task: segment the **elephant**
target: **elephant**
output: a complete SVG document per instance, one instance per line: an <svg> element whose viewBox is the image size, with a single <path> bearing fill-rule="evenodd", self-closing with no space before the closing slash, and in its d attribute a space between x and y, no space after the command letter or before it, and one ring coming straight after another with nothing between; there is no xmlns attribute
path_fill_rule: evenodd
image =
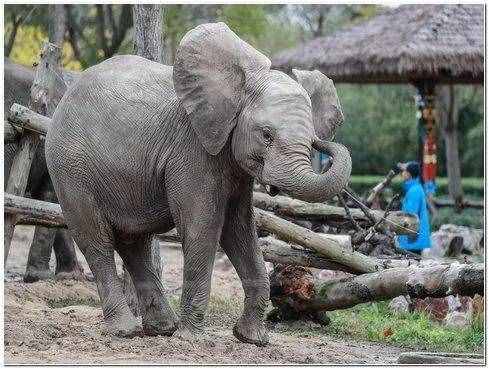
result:
<svg viewBox="0 0 489 369"><path fill-rule="evenodd" d="M351 157L345 146L327 140L344 118L332 82L320 72L294 71L296 80L284 73L273 69L267 57L240 38L224 23L201 24L188 32L180 41L173 68L133 55L115 56L84 71L76 83L69 88L54 113L52 127L46 138L46 158L50 174L68 227L95 277L108 334L126 337L137 335L172 335L187 338L202 336L216 249L219 244L232 263L241 281L245 297L243 312L233 328L233 335L241 341L261 346L270 343L263 319L269 302L269 281L262 254L258 247L252 202L253 178L306 201L323 201L337 194L347 183L351 173ZM179 320L166 299L162 282L151 262L150 242L152 234L166 232L174 228L181 234L184 261ZM114 250L120 255L135 285L142 315L140 321L135 318L125 301L121 284L116 274ZM332 156L332 164L326 173L319 174L312 170L310 156L312 147Z"/></svg>
<svg viewBox="0 0 489 369"><path fill-rule="evenodd" d="M36 227L28 258L26 270L23 278L25 282L33 282L51 277L52 273L48 267L53 247L56 258L56 266L55 275L59 278L74 278L79 279L83 277L83 270L77 259L73 241L66 230L61 229L57 230L44 227ZM25 106L29 104L31 86L34 80L34 70L4 59L4 111L8 112L14 102ZM26 190L26 195L36 199L52 202L57 202L57 200L51 180L49 176L44 153L44 142L41 141L33 159ZM18 142L9 142L4 145L4 191L5 189L15 155L18 148ZM71 84L79 75L74 72L63 72L63 79Z"/></svg>

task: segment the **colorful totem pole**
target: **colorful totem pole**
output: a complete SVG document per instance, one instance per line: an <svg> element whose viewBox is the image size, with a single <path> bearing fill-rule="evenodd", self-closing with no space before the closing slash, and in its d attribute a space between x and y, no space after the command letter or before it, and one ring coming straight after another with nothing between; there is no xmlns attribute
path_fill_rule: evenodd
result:
<svg viewBox="0 0 489 369"><path fill-rule="evenodd" d="M436 112L434 105L435 97L435 84L429 81L416 84L417 92L415 99L417 110L418 138L418 160L421 166L421 174L426 194L429 200L430 210L435 211L433 204L433 199L436 189L437 155Z"/></svg>
<svg viewBox="0 0 489 369"><path fill-rule="evenodd" d="M434 107L434 83L425 82L425 83L417 85L417 94L415 98L417 110L418 134L419 149L418 150L418 159L422 167L422 178L424 183L434 182L436 178L437 160L437 151L436 118L436 111Z"/></svg>

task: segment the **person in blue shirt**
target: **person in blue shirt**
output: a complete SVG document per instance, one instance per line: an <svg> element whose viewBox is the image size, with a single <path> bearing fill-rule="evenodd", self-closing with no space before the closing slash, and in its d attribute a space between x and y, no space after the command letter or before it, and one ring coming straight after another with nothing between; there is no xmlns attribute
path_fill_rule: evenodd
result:
<svg viewBox="0 0 489 369"><path fill-rule="evenodd" d="M402 203L402 211L417 215L419 219L419 227L417 236L405 236L407 235L398 236L398 240L400 247L406 250L421 254L422 249L431 247L431 242L430 237L431 233L430 228L429 214L427 206L426 194L420 181L420 165L415 160L407 163L401 163L397 166L403 179L403 187L405 194Z"/></svg>

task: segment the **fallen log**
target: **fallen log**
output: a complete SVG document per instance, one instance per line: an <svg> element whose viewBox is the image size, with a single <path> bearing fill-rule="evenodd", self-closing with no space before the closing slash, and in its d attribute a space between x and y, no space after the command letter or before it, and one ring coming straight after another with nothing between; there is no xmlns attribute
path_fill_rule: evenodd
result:
<svg viewBox="0 0 489 369"><path fill-rule="evenodd" d="M326 239L319 234L287 221L261 209L255 208L255 221L258 228L266 230L271 233L275 234L279 239L299 245L316 252L320 255L352 269L354 271L361 273L368 273L377 271L383 268L382 264L377 260L357 252L344 248L336 241L332 239Z"/></svg>
<svg viewBox="0 0 489 369"><path fill-rule="evenodd" d="M293 265L312 268L334 270L342 271L356 275L362 274L357 271L331 260L321 256L314 252L303 248L298 245L292 245L286 242L270 236L258 238L258 244L263 253L264 260L276 264ZM381 264L383 269L392 268L421 267L430 267L436 265L446 265L446 263L437 262L432 260L419 260L408 258L394 258L378 258L377 261ZM171 243L174 247L181 244L181 238L175 230L166 233L155 235L160 242Z"/></svg>
<svg viewBox="0 0 489 369"><path fill-rule="evenodd" d="M349 308L361 303L385 300L404 295L408 295L413 298L440 297L451 295L471 296L484 294L484 264L456 264L446 265L438 265L421 268L412 267L387 269L374 273L363 274L358 276L329 280L315 280L309 270L300 267L292 266L277 268L270 276L272 305L284 316L310 316L312 312L327 311Z"/></svg>
<svg viewBox="0 0 489 369"><path fill-rule="evenodd" d="M258 238L258 244L263 254L264 260L276 264L295 265L320 269L336 270L354 274L359 274L356 271L343 265L319 256L313 252L308 250L294 249L286 242L270 237Z"/></svg>
<svg viewBox="0 0 489 369"><path fill-rule="evenodd" d="M253 203L255 207L272 212L280 216L292 217L298 219L319 220L329 224L334 224L343 223L349 221L348 216L344 208L320 203L310 203L284 196L277 196L273 197L267 194L259 192L254 192L253 197ZM407 213L399 211L393 211L387 216L386 224L391 231L397 234L415 235L419 225L417 217ZM351 216L358 222L364 222L369 221L362 210L353 207L350 211ZM383 216L383 211L369 210L377 223Z"/></svg>

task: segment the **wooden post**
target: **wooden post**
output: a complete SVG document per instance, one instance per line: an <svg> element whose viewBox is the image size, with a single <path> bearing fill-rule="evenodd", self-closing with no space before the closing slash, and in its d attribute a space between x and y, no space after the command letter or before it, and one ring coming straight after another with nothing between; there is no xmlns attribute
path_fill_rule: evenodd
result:
<svg viewBox="0 0 489 369"><path fill-rule="evenodd" d="M54 111L53 102L62 74L60 62L61 56L61 49L55 45L45 42L42 48L40 60L36 68L34 80L31 90L31 94L29 108L42 115L46 115L50 112ZM5 192L20 196L24 195L26 188L31 165L39 143L40 139L38 134L31 131L25 131L20 139L19 148L13 160L9 178L6 187ZM12 238L15 228L16 219L15 215L6 214L4 222L4 265L5 265L8 255Z"/></svg>

